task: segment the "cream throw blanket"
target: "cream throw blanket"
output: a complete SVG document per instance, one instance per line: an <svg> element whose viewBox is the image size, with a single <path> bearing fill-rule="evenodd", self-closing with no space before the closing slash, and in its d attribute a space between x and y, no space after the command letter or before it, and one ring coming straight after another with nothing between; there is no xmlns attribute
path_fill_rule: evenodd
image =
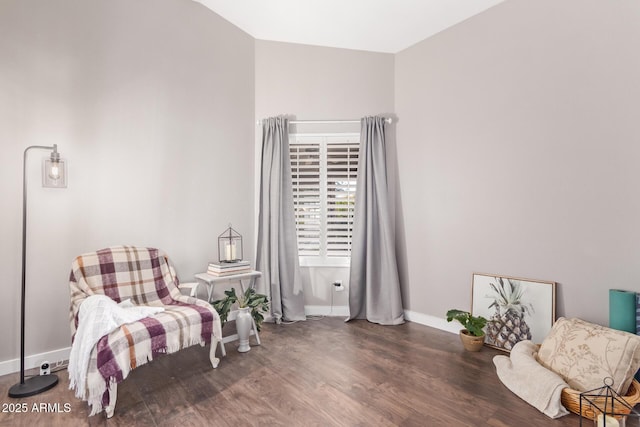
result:
<svg viewBox="0 0 640 427"><path fill-rule="evenodd" d="M136 306L131 303L130 299L117 303L107 296L97 294L87 297L81 304L79 310L79 325L71 349L68 368L70 382L69 389L75 389L76 397L86 400L87 392L87 386L86 381L89 361L92 350L100 338L108 334L122 325L133 322L165 310L163 307Z"/></svg>
<svg viewBox="0 0 640 427"><path fill-rule="evenodd" d="M531 340L517 342L511 351L510 357L497 355L493 359L498 377L509 390L550 418L557 418L569 414L561 403L561 395L562 389L569 386L560 376L540 365L536 359L537 347Z"/></svg>

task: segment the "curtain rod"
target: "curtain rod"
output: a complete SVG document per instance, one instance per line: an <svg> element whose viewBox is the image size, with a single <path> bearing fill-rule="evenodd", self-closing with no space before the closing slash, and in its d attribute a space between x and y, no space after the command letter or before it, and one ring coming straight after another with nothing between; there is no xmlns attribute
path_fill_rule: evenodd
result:
<svg viewBox="0 0 640 427"><path fill-rule="evenodd" d="M361 120L293 120L288 122L291 124L348 124L359 124ZM392 118L388 117L390 118L385 118L385 122L388 124L392 124ZM257 120L256 125L259 126L263 123L263 120Z"/></svg>

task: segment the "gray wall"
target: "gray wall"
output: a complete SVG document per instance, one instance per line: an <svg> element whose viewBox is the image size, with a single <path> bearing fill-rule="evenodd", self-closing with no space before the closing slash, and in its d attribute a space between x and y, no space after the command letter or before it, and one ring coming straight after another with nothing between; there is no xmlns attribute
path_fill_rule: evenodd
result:
<svg viewBox="0 0 640 427"><path fill-rule="evenodd" d="M256 40L255 116L258 120L271 116L284 114L300 120L359 119L364 115L387 114L393 112L394 55L388 54ZM348 285L348 268L303 268L305 303L309 306L331 306L346 306L348 292L334 293L332 301L331 283L335 280L341 280ZM360 131L360 125L321 125L292 127L292 131L317 132L335 131L339 132ZM259 163L261 130L256 131L256 155Z"/></svg>
<svg viewBox="0 0 640 427"><path fill-rule="evenodd" d="M70 346L68 278L72 259L81 253L116 244L144 245L164 248L173 259L182 280L189 280L217 255L217 237L231 222L246 237L248 253L252 253L254 198L254 40L198 3L180 0L94 1L7 0L0 2L0 132L3 165L0 169L1 210L0 269L2 273L0 307L0 363L19 357L22 150L29 145L58 144L61 154L68 159L69 187L65 190L40 188L40 163L45 151L30 156L28 271L26 354L31 355Z"/></svg>
<svg viewBox="0 0 640 427"><path fill-rule="evenodd" d="M592 0L532 1L510 0L397 54L395 74L395 108L400 119L397 130L403 216L399 244L405 254L402 271L405 303L411 311L442 318L448 308L470 308L471 272L485 272L558 282L558 315L575 316L608 325L608 288L619 288L640 291L640 198L638 194L640 147L640 54L640 2L630 0L607 2Z"/></svg>

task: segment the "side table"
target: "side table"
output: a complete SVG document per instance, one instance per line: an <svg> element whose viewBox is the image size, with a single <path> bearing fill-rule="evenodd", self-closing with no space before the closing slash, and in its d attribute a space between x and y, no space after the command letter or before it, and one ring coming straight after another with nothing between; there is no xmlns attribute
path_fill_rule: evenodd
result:
<svg viewBox="0 0 640 427"><path fill-rule="evenodd" d="M223 276L214 276L207 273L199 273L195 275L197 282L191 283L185 283L180 285L180 289L190 289L190 296L196 297L198 289L201 285L207 286L207 301L211 303L213 291L215 286L224 284L231 285L235 283L239 284L241 292L244 293L248 287L255 287L255 279L263 274L258 271L252 270L238 274ZM222 357L226 356L226 350L224 344L233 341L238 340L238 334L232 334L234 335L224 336L220 343ZM256 339L257 345L261 344L258 332L255 323L252 318L252 329L249 336L254 335ZM231 310L226 321L235 320L237 315L237 310Z"/></svg>

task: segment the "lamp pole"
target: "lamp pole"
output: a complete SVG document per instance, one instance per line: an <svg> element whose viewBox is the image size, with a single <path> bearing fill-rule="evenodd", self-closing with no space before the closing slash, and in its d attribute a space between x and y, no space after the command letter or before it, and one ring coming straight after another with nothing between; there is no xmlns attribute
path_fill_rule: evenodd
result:
<svg viewBox="0 0 640 427"><path fill-rule="evenodd" d="M58 377L55 375L45 375L35 376L25 381L25 311L26 289L26 245L27 223L27 183L26 164L28 151L32 149L41 149L52 150L51 157L53 162L55 152L56 162L59 158L57 151L57 145L49 146L41 146L35 145L27 147L24 151L23 160L23 184L22 249L21 300L21 330L20 353L20 383L13 385L9 390L9 397L26 397L41 393L55 386L58 382Z"/></svg>

